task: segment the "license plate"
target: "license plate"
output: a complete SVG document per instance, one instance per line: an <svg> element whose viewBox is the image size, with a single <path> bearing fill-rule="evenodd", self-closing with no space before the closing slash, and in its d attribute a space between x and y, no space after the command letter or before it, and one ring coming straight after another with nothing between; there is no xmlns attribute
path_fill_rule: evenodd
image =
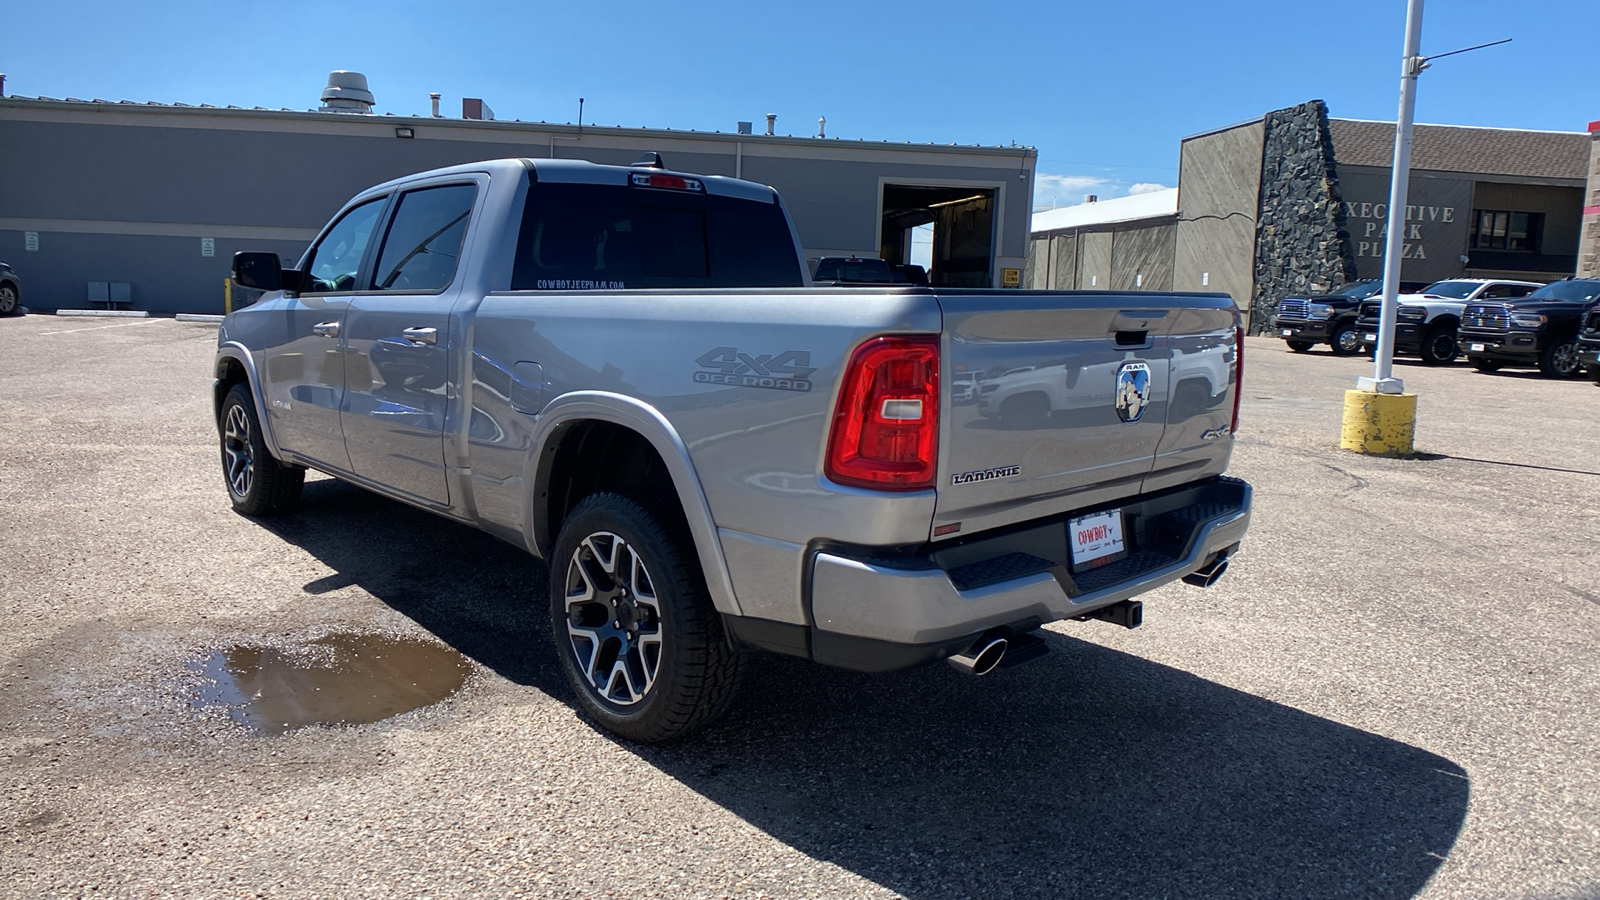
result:
<svg viewBox="0 0 1600 900"><path fill-rule="evenodd" d="M1364 337L1364 341L1376 343L1379 337L1375 334L1366 334Z"/></svg>
<svg viewBox="0 0 1600 900"><path fill-rule="evenodd" d="M1122 512L1118 509L1070 519L1068 525L1070 546L1074 572L1094 568L1121 558L1126 553L1123 532Z"/></svg>
<svg viewBox="0 0 1600 900"><path fill-rule="evenodd" d="M1290 329L1282 329L1282 336L1287 337L1292 336L1294 332Z"/></svg>
<svg viewBox="0 0 1600 900"><path fill-rule="evenodd" d="M1485 350L1485 345L1481 343L1472 343L1468 346L1470 351L1481 352Z"/></svg>

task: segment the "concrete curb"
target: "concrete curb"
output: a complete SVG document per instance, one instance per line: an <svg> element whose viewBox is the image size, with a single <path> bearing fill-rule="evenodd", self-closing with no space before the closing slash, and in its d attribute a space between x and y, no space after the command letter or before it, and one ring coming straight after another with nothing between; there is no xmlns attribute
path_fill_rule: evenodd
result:
<svg viewBox="0 0 1600 900"><path fill-rule="evenodd" d="M148 311L136 310L105 310L83 309L59 309L54 312L58 316L91 317L138 318L147 318L151 315Z"/></svg>
<svg viewBox="0 0 1600 900"><path fill-rule="evenodd" d="M204 323L211 323L215 324L223 322L224 316L211 314L189 314L179 313L174 316L175 321L185 322Z"/></svg>

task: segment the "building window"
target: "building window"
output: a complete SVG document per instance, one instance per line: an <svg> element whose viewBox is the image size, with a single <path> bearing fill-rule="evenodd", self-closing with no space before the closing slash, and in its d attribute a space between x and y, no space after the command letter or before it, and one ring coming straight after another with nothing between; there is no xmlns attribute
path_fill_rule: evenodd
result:
<svg viewBox="0 0 1600 900"><path fill-rule="evenodd" d="M1481 210L1475 210L1472 224L1470 245L1472 249L1499 250L1534 253L1539 252L1545 213Z"/></svg>

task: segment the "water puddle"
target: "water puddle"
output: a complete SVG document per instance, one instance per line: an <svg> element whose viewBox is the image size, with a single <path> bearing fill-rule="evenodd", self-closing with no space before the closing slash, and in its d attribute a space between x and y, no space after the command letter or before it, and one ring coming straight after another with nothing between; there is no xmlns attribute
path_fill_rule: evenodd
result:
<svg viewBox="0 0 1600 900"><path fill-rule="evenodd" d="M260 735L277 735L308 726L368 724L441 701L462 688L471 666L459 652L430 643L368 634L335 634L289 648L238 645L220 650L198 662L192 670L199 682L194 705L200 708L225 707L231 719Z"/></svg>

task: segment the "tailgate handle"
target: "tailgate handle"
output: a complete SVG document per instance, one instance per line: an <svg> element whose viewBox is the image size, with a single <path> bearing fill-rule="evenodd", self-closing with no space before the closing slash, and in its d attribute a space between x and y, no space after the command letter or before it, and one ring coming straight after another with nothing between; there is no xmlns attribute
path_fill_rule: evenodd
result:
<svg viewBox="0 0 1600 900"><path fill-rule="evenodd" d="M1148 331L1142 330L1129 330L1127 331L1116 331L1115 336L1115 345L1119 347L1145 347L1149 342Z"/></svg>

